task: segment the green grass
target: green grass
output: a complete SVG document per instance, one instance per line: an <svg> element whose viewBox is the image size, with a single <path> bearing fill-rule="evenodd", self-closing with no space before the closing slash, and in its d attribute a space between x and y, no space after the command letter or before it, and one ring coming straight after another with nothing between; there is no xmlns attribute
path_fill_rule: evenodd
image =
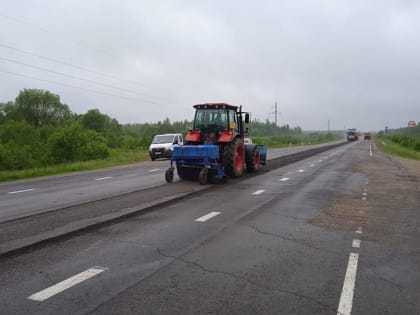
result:
<svg viewBox="0 0 420 315"><path fill-rule="evenodd" d="M387 139L379 138L375 138L375 143L378 148L382 151L388 154L405 158L417 160L420 160L420 152L412 149L409 149Z"/></svg>
<svg viewBox="0 0 420 315"><path fill-rule="evenodd" d="M281 136L261 137L257 136L252 138L253 142L258 144L262 144L269 148L277 148L301 146L313 145L331 142L336 141L342 139L342 135L331 135L328 137L322 135L318 135L312 136L303 134L298 136Z"/></svg>
<svg viewBox="0 0 420 315"><path fill-rule="evenodd" d="M0 171L0 182L45 176L62 174L80 171L92 170L97 169L139 162L149 160L148 151L146 150L128 150L114 149L110 151L110 155L108 158L101 160L95 160L80 162L69 163L46 167L15 171Z"/></svg>

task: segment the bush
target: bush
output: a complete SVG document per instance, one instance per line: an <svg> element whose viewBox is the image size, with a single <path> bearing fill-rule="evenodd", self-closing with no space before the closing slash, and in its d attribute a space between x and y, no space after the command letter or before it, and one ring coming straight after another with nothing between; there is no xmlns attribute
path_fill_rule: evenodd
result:
<svg viewBox="0 0 420 315"><path fill-rule="evenodd" d="M50 162L49 155L49 150L46 142L41 139L39 130L28 123L24 121L8 121L0 126L0 142L1 146L0 161L0 169L5 170L23 169L28 168L44 166Z"/></svg>
<svg viewBox="0 0 420 315"><path fill-rule="evenodd" d="M110 154L104 137L95 131L91 130L84 130L79 123L74 123L68 127L62 128L58 130L50 137L49 142L52 157L55 163L71 162L76 161L83 161L91 159L104 158Z"/></svg>
<svg viewBox="0 0 420 315"><path fill-rule="evenodd" d="M88 130L83 133L84 137L84 144L80 147L79 158L81 160L101 159L105 158L109 156L109 150L106 144L107 142L104 136L94 131Z"/></svg>

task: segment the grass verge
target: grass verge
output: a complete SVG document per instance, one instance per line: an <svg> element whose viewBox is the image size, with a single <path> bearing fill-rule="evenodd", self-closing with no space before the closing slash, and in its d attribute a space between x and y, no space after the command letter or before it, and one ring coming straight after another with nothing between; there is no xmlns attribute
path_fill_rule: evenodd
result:
<svg viewBox="0 0 420 315"><path fill-rule="evenodd" d="M419 160L420 160L420 152L412 149L409 149L387 139L377 138L374 139L375 143L378 148L382 151L388 154L397 156L410 159Z"/></svg>
<svg viewBox="0 0 420 315"><path fill-rule="evenodd" d="M149 160L148 151L146 150L130 150L112 149L108 158L101 160L95 160L62 164L46 167L15 171L0 171L0 182L31 178L45 176L55 175L80 171L92 170L109 167L139 162Z"/></svg>

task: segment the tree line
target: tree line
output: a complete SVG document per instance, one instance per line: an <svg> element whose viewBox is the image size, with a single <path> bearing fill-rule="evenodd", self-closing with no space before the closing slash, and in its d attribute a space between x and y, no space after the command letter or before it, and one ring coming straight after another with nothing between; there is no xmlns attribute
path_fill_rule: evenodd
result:
<svg viewBox="0 0 420 315"><path fill-rule="evenodd" d="M13 102L0 103L0 170L18 170L42 167L64 163L107 158L112 150L134 150L147 149L154 135L165 133L181 133L185 135L192 122L187 120L171 122L169 118L155 123L131 124L122 125L114 118L102 113L97 109L91 109L83 114L77 114L71 111L69 106L61 102L60 96L45 90L31 89L23 89ZM279 127L268 121L262 122L254 119L251 126L251 136L269 137L281 135L289 140L291 135L298 135L303 132L299 127L293 128L287 125Z"/></svg>

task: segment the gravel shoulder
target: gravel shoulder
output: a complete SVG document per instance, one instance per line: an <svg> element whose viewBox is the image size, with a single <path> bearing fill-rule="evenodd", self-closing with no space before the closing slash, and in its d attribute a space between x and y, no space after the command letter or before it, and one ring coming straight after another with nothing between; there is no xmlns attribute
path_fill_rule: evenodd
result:
<svg viewBox="0 0 420 315"><path fill-rule="evenodd" d="M323 216L314 219L312 223L326 228L351 231L361 227L365 230L370 232L369 236L371 240L394 242L400 240L406 246L408 242L417 247L420 234L420 161L406 159L387 155L375 149L373 156L353 164L353 171L363 174L366 180L351 196L346 196L336 201L323 211Z"/></svg>

